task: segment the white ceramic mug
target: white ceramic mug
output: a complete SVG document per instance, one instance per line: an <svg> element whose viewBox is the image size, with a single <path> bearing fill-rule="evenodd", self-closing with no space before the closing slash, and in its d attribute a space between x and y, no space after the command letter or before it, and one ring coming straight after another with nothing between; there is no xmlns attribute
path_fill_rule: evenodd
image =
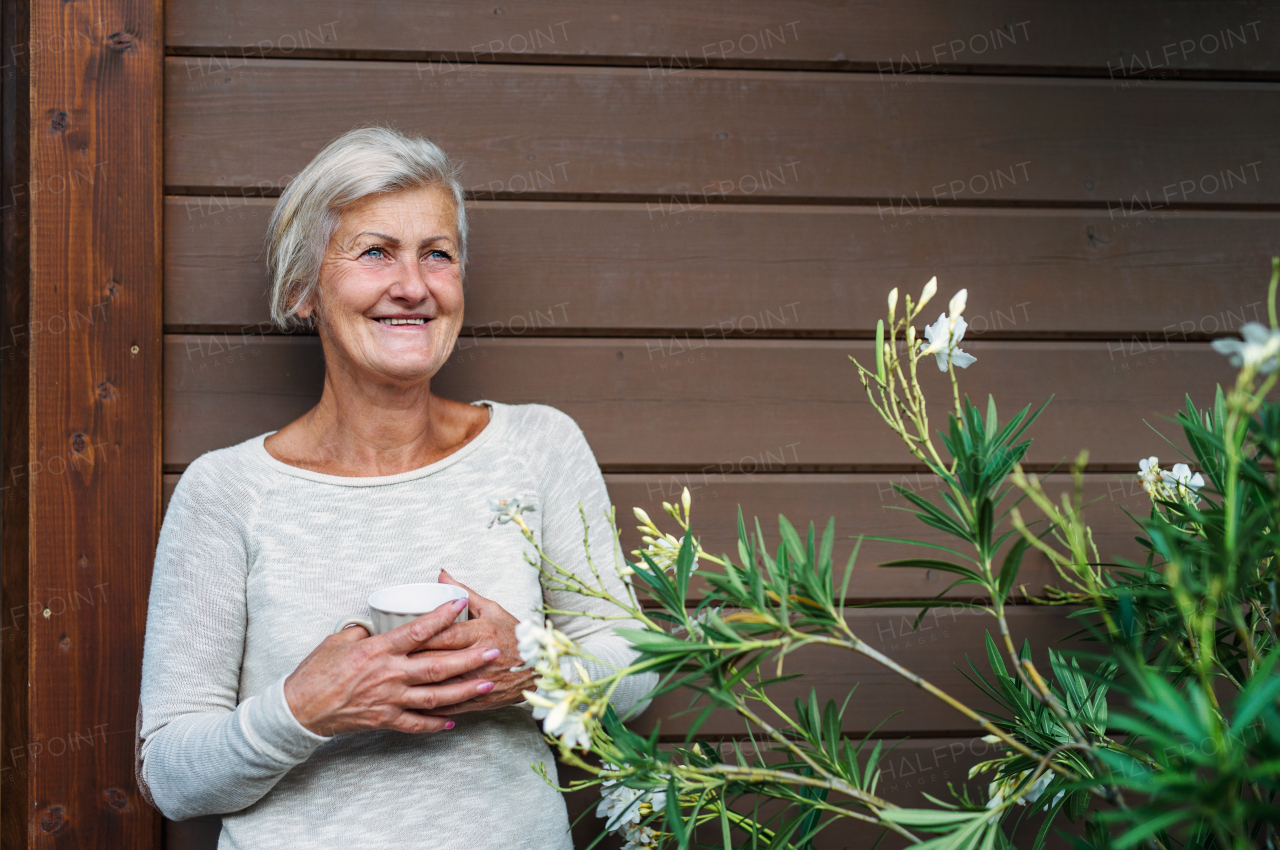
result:
<svg viewBox="0 0 1280 850"><path fill-rule="evenodd" d="M457 599L468 599L467 590L457 586L435 583L417 583L388 587L375 592L367 599L372 618L353 616L343 619L335 629L335 634L352 625L361 625L372 635L385 633L392 630ZM468 609L464 608L453 621L460 622L468 620Z"/></svg>

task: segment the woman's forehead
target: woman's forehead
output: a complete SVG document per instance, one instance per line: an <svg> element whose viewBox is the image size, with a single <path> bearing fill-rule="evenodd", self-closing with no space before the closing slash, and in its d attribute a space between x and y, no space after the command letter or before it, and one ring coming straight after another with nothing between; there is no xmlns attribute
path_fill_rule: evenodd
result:
<svg viewBox="0 0 1280 850"><path fill-rule="evenodd" d="M366 231L378 231L401 239L422 236L421 231L429 231L433 234L445 234L456 241L456 211L452 197L434 187L366 196L343 210L339 232L350 237Z"/></svg>

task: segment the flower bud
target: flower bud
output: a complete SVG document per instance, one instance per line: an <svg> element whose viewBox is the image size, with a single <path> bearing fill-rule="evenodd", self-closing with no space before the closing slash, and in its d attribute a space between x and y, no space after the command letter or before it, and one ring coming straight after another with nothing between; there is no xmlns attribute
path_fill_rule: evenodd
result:
<svg viewBox="0 0 1280 850"><path fill-rule="evenodd" d="M935 275L928 281L923 290L919 303L916 305L917 311L922 310L931 298L936 294L937 288L937 280Z"/></svg>
<svg viewBox="0 0 1280 850"><path fill-rule="evenodd" d="M632 508L637 519L647 527L652 527L653 524L650 518L644 510L638 507Z"/></svg>
<svg viewBox="0 0 1280 850"><path fill-rule="evenodd" d="M949 314L953 325L957 317L958 318L965 308L967 301L967 289L962 288L951 298L949 306Z"/></svg>
<svg viewBox="0 0 1280 850"><path fill-rule="evenodd" d="M681 500L682 506L686 516L688 515L691 505L691 495L689 489L685 487L682 493Z"/></svg>
<svg viewBox="0 0 1280 850"><path fill-rule="evenodd" d="M899 291L896 287L889 293L888 300L889 318L891 324L893 321L899 297Z"/></svg>

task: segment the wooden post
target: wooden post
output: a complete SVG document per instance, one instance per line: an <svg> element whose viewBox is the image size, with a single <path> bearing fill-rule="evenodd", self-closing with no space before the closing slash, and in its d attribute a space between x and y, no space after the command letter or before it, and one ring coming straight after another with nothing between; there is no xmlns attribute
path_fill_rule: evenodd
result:
<svg viewBox="0 0 1280 850"><path fill-rule="evenodd" d="M160 816L140 799L133 776L134 734L147 597L158 526L161 322L161 96L163 41L162 7L158 0L8 1L4 15L6 56L20 56L22 73L5 90L5 127L19 145L3 179L15 217L5 219L6 254L2 354L4 441L3 614L3 671L0 812L4 847L158 848Z"/></svg>

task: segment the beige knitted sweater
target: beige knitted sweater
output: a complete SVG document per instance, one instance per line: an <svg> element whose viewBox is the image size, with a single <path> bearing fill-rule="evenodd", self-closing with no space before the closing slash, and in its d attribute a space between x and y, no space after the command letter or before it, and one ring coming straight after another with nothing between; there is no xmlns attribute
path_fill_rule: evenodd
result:
<svg viewBox="0 0 1280 850"><path fill-rule="evenodd" d="M486 403L492 413L488 426L460 451L426 467L397 475L353 478L317 473L281 463L264 449L265 435L201 456L184 472L169 504L158 544L148 611L139 718L139 781L161 811L173 820L214 813L224 815L219 850L370 848L571 849L564 800L529 765L542 762L554 780L555 762L526 706L463 714L454 730L422 735L375 731L323 737L310 732L294 718L283 695L283 681L344 615L367 613L367 596L386 585L436 580L441 568L520 619L537 617L537 606L617 614L599 601L546 591L524 557L528 545L514 524L490 526L488 501L523 494L537 509L524 516L550 557L587 572L578 502L585 508L596 562L612 560L606 485L582 432L568 416L547 406ZM558 616L555 625L603 660L625 666L634 653L612 626L640 628L637 622ZM620 714L636 708L656 678L647 674L626 680L613 699Z"/></svg>

